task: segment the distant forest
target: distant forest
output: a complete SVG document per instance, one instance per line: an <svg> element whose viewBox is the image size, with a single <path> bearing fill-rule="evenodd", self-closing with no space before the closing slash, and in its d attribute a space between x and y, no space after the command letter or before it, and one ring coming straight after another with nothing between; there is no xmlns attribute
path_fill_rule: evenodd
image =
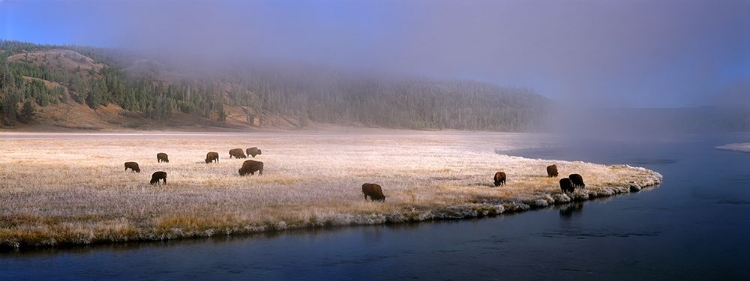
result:
<svg viewBox="0 0 750 281"><path fill-rule="evenodd" d="M51 46L12 41L0 41L0 61L4 62L0 76L0 115L6 124L32 121L37 108L64 103L81 103L95 109L101 105L116 104L131 113L155 121L172 119L177 112L221 122L227 117L226 106L241 107L248 116L248 120L274 115L294 118L302 128L311 122L391 128L514 131L534 130L542 126L550 101L527 88L505 87L474 81L444 80L381 74L365 74L317 66L246 62L213 68L209 71L175 71L180 67L156 60L147 60L121 50L74 46Z"/></svg>

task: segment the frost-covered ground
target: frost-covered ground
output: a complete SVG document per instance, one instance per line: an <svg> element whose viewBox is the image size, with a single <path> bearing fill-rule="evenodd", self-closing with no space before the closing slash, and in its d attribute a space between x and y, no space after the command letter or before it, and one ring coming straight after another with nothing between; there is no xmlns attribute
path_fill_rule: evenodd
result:
<svg viewBox="0 0 750 281"><path fill-rule="evenodd" d="M532 159L496 154L497 151L552 145L553 141L542 135L463 132L435 132L346 130L337 132L217 133L70 134L0 134L0 168L0 244L11 247L45 246L116 241L156 240L281 230L293 228L386 223L488 216L626 192L658 184L662 176L650 170L624 165L607 166L590 163ZM239 177L238 170L245 159L229 159L228 150L247 147L260 147L263 153L254 159L265 163L263 175ZM557 178L547 178L545 166L555 163L562 176L574 173L582 174L588 187L571 194L561 194ZM360 187L366 182L380 183L387 198L385 203L365 201ZM159 170L168 172L167 185L154 186L149 184L151 173ZM507 185L494 188L492 177L496 171L504 171L508 176ZM126 160L140 163L141 173L125 172L123 164ZM206 164L204 159L208 151L220 152L220 163ZM156 156L160 152L168 153L171 163L157 163Z"/></svg>
<svg viewBox="0 0 750 281"><path fill-rule="evenodd" d="M729 144L721 146L716 147L717 149L730 150L744 152L750 152L750 143L732 143L734 144Z"/></svg>

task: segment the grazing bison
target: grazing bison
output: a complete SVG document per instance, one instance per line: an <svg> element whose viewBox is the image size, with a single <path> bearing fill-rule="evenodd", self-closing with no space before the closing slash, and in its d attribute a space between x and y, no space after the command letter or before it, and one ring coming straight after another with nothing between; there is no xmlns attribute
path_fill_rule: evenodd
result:
<svg viewBox="0 0 750 281"><path fill-rule="evenodd" d="M547 170L548 177L557 177L558 175L558 173L557 166L553 164L554 165L547 166L546 170Z"/></svg>
<svg viewBox="0 0 750 281"><path fill-rule="evenodd" d="M506 174L503 172L496 172L494 176L494 185L497 186L504 185L506 181Z"/></svg>
<svg viewBox="0 0 750 281"><path fill-rule="evenodd" d="M254 175L254 172L258 171L261 176L263 172L263 162L252 160L247 160L245 161L244 161L242 166L239 170L239 175L243 176L249 173L249 174Z"/></svg>
<svg viewBox="0 0 750 281"><path fill-rule="evenodd" d="M214 161L217 162L219 162L219 156L218 152L208 152L206 156L205 162L208 163L210 163Z"/></svg>
<svg viewBox="0 0 750 281"><path fill-rule="evenodd" d="M126 172L129 167L131 170L131 172L135 172L140 173L140 169L139 168L138 163L134 162L125 162L124 164Z"/></svg>
<svg viewBox="0 0 750 281"><path fill-rule="evenodd" d="M152 174L152 177L150 181L150 184L158 184L159 182L159 180L164 180L163 181L166 186L167 173L163 171L157 171Z"/></svg>
<svg viewBox="0 0 750 281"><path fill-rule="evenodd" d="M164 162L169 163L168 156L166 153L158 153L157 156L157 160L160 164L160 162Z"/></svg>
<svg viewBox="0 0 750 281"><path fill-rule="evenodd" d="M246 150L246 154L252 156L253 158L257 155L262 155L261 150L256 147L252 147L247 149Z"/></svg>
<svg viewBox="0 0 750 281"><path fill-rule="evenodd" d="M572 182L569 178L561 178L559 182L561 190L565 193L568 192L573 192L575 188Z"/></svg>
<svg viewBox="0 0 750 281"><path fill-rule="evenodd" d="M230 159L233 157L240 159L241 158L246 158L246 156L241 148L234 148L236 149L232 149L229 151Z"/></svg>
<svg viewBox="0 0 750 281"><path fill-rule="evenodd" d="M585 184L581 175L577 174L571 174L570 173L569 178L572 182L573 186L578 187L585 188Z"/></svg>
<svg viewBox="0 0 750 281"><path fill-rule="evenodd" d="M366 202L367 200L368 195L372 201L383 201L384 203L386 196L383 195L381 186L377 184L371 183L366 183L362 185L362 191L364 194Z"/></svg>

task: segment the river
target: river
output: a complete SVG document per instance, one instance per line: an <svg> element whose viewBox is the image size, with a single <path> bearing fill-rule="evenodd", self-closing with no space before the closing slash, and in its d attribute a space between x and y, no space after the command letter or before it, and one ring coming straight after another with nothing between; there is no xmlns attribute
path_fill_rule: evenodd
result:
<svg viewBox="0 0 750 281"><path fill-rule="evenodd" d="M717 136L681 135L600 140L581 138L562 140L560 146L506 152L513 155L535 158L585 161L607 164L628 164L656 170L665 177L660 186L633 194L491 218L468 220L294 231L272 234L149 243L138 243L7 253L0 253L0 280L406 280L750 280L750 154L714 149L718 145L750 141L750 134L726 134Z"/></svg>

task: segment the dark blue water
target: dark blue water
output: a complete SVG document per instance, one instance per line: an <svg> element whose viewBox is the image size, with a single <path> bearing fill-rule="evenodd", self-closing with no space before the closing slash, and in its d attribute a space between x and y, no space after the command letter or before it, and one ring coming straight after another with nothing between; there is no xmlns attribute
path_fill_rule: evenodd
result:
<svg viewBox="0 0 750 281"><path fill-rule="evenodd" d="M355 227L229 238L218 238L160 243L147 243L0 254L0 280L363 280L711 280L750 280L750 154L713 149L717 145L750 141L750 134L715 136L695 136L685 135L641 139L597 141L583 139L565 140L566 145L555 148L511 152L516 155L538 158L587 161L610 164L625 163L652 169L664 174L664 182L658 188L607 199L485 219L386 226Z"/></svg>

